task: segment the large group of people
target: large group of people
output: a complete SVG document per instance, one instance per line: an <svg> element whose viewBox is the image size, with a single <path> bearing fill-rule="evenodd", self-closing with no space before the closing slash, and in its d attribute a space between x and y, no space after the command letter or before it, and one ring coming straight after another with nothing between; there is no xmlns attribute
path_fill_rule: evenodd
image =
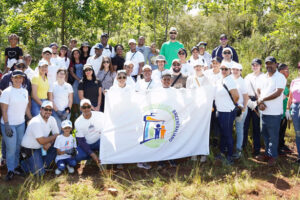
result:
<svg viewBox="0 0 300 200"><path fill-rule="evenodd" d="M214 157L229 165L241 157L248 143L248 133L251 120L252 122L253 156L271 166L275 164L278 156L291 152L284 141L288 121L292 120L296 134L296 144L298 151L298 158L296 162L300 164L300 123L299 119L300 89L300 61L298 65L298 77L287 87L287 79L290 70L286 64L280 63L272 56L268 56L263 63L262 59L254 58L251 63L252 72L243 79L242 74L243 67L239 62L238 55L235 49L228 45L228 37L223 33L220 37L220 46L216 47L211 54L206 50L207 43L202 41L192 48L190 59L183 44L176 40L178 33L176 28L172 27L169 32L170 40L162 45L160 50L156 49L156 44L152 43L150 47L145 45L145 37L140 36L137 43L135 39L128 40L129 51L125 54L123 44L117 44L114 48L108 44L109 35L104 32L101 36L101 41L93 46L84 41L78 49L77 39L71 39L69 46L52 43L42 50L38 66L34 69L30 67L32 59L29 54L23 55L23 50L18 46L19 38L16 34L11 34L8 39L10 46L5 49L5 69L0 84L1 95L0 99L2 115L1 119L2 149L1 165L7 167L6 180L11 180L16 175L27 173L42 175L50 168L51 164L56 163L55 174L60 175L66 168L69 173L74 173L74 168L79 161L93 159L100 166L99 154L100 142L104 119L105 97L107 90L119 90L125 92L143 92L157 88L190 89L204 87L208 85L214 86L215 90L211 119L211 145L219 145L219 153ZM151 169L150 163L137 163L138 168ZM206 155L199 155L200 162L206 162ZM261 154L261 138L264 142L265 151ZM176 160L170 160L169 163L172 167L176 166ZM163 167L165 163L159 162L157 167ZM261 72L265 63L266 73ZM197 156L193 156L191 160L197 160ZM234 127L235 125L236 141L234 137ZM122 169L122 164L117 166ZM73 128L77 129L75 134Z"/></svg>

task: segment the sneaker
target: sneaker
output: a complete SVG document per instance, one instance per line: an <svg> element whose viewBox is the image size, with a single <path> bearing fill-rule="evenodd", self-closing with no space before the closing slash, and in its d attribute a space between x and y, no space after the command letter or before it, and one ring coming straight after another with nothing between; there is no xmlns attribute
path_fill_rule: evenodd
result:
<svg viewBox="0 0 300 200"><path fill-rule="evenodd" d="M234 161L232 156L228 156L225 161L224 163L228 165L233 165Z"/></svg>
<svg viewBox="0 0 300 200"><path fill-rule="evenodd" d="M271 157L270 157L268 161L268 166L274 166L276 163L276 159L275 159Z"/></svg>
<svg viewBox="0 0 300 200"><path fill-rule="evenodd" d="M68 165L67 164L68 173L73 174L74 172L74 168Z"/></svg>
<svg viewBox="0 0 300 200"><path fill-rule="evenodd" d="M192 156L191 159L193 161L197 161L197 156Z"/></svg>
<svg viewBox="0 0 300 200"><path fill-rule="evenodd" d="M175 161L176 160L169 160L169 163L171 167L177 167L177 165Z"/></svg>
<svg viewBox="0 0 300 200"><path fill-rule="evenodd" d="M146 169L147 170L151 169L151 165L150 165L147 163L137 163L137 167L140 168Z"/></svg>
<svg viewBox="0 0 300 200"><path fill-rule="evenodd" d="M8 171L7 176L6 174L5 180L8 181L12 180L14 176L14 172L12 171Z"/></svg>
<svg viewBox="0 0 300 200"><path fill-rule="evenodd" d="M202 163L206 162L207 158L206 155L201 155L200 162L201 163Z"/></svg>
<svg viewBox="0 0 300 200"><path fill-rule="evenodd" d="M118 164L117 167L117 169L121 169L120 170L124 169L124 166L122 164Z"/></svg>
<svg viewBox="0 0 300 200"><path fill-rule="evenodd" d="M17 175L21 176L25 176L25 172L23 170L19 165L16 169L15 167L14 173Z"/></svg>
<svg viewBox="0 0 300 200"><path fill-rule="evenodd" d="M216 160L225 161L225 155L221 153L215 156L215 158Z"/></svg>
<svg viewBox="0 0 300 200"><path fill-rule="evenodd" d="M60 175L62 172L57 168L55 171L56 176L57 175Z"/></svg>
<svg viewBox="0 0 300 200"><path fill-rule="evenodd" d="M232 156L233 159L236 160L240 159L242 153L241 150L237 150Z"/></svg>

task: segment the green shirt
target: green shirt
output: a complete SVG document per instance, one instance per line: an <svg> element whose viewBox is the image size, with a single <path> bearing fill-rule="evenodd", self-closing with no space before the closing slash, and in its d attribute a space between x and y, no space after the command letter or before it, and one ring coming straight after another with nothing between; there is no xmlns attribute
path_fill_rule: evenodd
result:
<svg viewBox="0 0 300 200"><path fill-rule="evenodd" d="M161 48L160 53L160 54L165 56L167 63L165 66L166 69L170 69L171 65L173 60L178 58L178 51L180 48L184 48L184 45L181 43L177 41L173 42L169 41L164 43L163 44Z"/></svg>
<svg viewBox="0 0 300 200"><path fill-rule="evenodd" d="M289 90L287 86L286 85L284 92L282 93L286 96L283 101L283 114L282 118L285 118L285 114L288 100Z"/></svg>

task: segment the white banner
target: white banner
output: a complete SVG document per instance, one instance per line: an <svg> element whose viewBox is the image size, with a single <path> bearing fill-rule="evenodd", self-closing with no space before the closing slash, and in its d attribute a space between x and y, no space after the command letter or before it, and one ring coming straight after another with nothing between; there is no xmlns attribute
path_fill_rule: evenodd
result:
<svg viewBox="0 0 300 200"><path fill-rule="evenodd" d="M105 106L105 126L101 135L100 158L102 164L132 163L157 161L173 159L197 155L205 155L209 154L209 136L210 122L214 92L213 86L205 86L199 89L175 89L171 88L167 89L163 88L151 91L147 93L125 92L118 90L109 91L106 95Z"/></svg>

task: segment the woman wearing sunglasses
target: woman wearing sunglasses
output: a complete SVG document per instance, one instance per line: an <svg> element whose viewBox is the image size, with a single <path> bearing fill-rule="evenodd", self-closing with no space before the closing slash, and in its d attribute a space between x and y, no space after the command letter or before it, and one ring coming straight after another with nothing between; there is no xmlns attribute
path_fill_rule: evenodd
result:
<svg viewBox="0 0 300 200"><path fill-rule="evenodd" d="M220 139L220 154L216 157L227 164L233 164L232 154L233 156L233 135L232 137L233 129L233 123L236 116L235 109L235 105L238 101L239 95L236 84L232 77L230 74L230 64L226 62L222 62L220 68L222 75L222 79L216 84L215 102L217 110L217 117L220 127L221 138ZM224 154L227 152L227 155Z"/></svg>
<svg viewBox="0 0 300 200"><path fill-rule="evenodd" d="M114 80L116 76L116 72L115 72L110 58L106 56L104 56L102 62L100 69L99 73L98 71L97 79L100 80L102 87L102 100L101 104L100 111L104 112L104 99L105 101L104 95L104 91L108 90L113 84Z"/></svg>
<svg viewBox="0 0 300 200"><path fill-rule="evenodd" d="M100 109L101 101L102 86L100 81L96 79L95 73L91 64L85 64L83 68L83 77L78 86L78 93L80 100L84 99L85 98L90 100L92 105L92 110L97 111L101 110Z"/></svg>

